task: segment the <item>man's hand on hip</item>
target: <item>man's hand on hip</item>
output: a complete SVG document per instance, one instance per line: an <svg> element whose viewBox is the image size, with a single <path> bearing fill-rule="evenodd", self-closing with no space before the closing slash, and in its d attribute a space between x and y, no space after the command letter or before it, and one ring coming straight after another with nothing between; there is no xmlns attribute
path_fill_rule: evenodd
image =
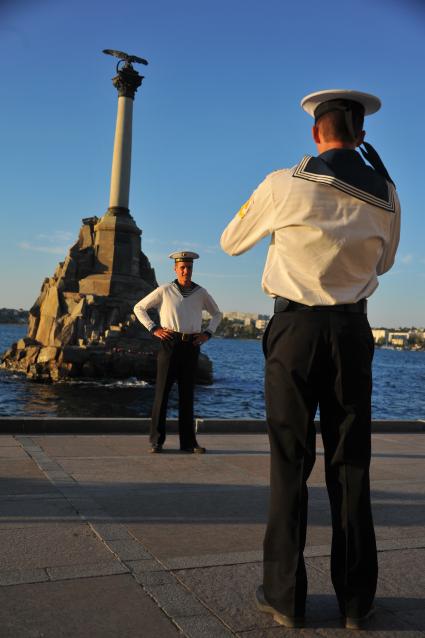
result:
<svg viewBox="0 0 425 638"><path fill-rule="evenodd" d="M173 336L173 331L169 329L165 328L159 327L152 334L161 340L172 340Z"/></svg>
<svg viewBox="0 0 425 638"><path fill-rule="evenodd" d="M209 340L209 338L207 334L203 333L198 333L194 335L192 343L196 346L201 345L207 341Z"/></svg>

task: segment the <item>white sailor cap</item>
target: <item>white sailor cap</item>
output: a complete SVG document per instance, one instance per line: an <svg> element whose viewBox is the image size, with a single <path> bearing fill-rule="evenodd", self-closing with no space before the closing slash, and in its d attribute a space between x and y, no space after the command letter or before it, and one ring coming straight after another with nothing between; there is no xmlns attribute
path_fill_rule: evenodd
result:
<svg viewBox="0 0 425 638"><path fill-rule="evenodd" d="M301 107L317 121L321 116L330 111L335 110L343 110L349 103L355 108L360 108L362 115L370 115L378 111L381 106L381 102L379 98L371 94L352 90L342 89L331 89L329 90L324 90L312 93L304 97L301 101Z"/></svg>
<svg viewBox="0 0 425 638"><path fill-rule="evenodd" d="M189 251L178 251L170 254L169 253L169 258L175 260L175 263L183 261L188 262L193 262L194 259L198 259L200 257L197 253Z"/></svg>

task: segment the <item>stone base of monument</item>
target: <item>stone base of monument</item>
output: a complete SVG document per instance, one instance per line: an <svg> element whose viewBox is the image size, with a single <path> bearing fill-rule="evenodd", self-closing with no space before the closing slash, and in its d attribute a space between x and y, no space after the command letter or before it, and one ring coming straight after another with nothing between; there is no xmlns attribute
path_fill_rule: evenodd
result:
<svg viewBox="0 0 425 638"><path fill-rule="evenodd" d="M117 220L106 215L100 220L96 217L84 219L77 242L72 246L64 262L59 263L53 276L44 280L39 297L30 311L27 336L12 345L1 357L0 367L25 374L31 381L46 382L59 382L78 377L91 378L113 378L120 379L135 377L150 382L156 379L156 359L159 343L138 321L133 313L133 306L157 286L155 274L140 246L140 232L130 216ZM212 365L207 356L200 355L197 383L212 384Z"/></svg>
<svg viewBox="0 0 425 638"><path fill-rule="evenodd" d="M151 338L141 340L142 342L129 344L126 340L117 335L115 346L109 347L105 344L69 345L64 347L44 346L29 338L24 338L13 344L11 348L4 353L1 359L0 367L10 371L24 373L30 381L46 383L65 382L74 378L97 379L125 379L133 377L153 383L156 376L156 361L159 344ZM197 373L197 384L208 385L212 383L212 364L208 357L201 353Z"/></svg>

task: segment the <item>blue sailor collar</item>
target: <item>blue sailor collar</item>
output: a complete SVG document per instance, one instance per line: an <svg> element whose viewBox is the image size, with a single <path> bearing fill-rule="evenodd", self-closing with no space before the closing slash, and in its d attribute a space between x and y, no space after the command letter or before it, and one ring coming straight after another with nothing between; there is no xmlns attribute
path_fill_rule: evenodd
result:
<svg viewBox="0 0 425 638"><path fill-rule="evenodd" d="M361 200L390 212L395 212L395 205L394 188L379 174L364 162L360 155L354 149L332 149L315 157L307 155L301 161L294 170L293 177L326 184Z"/></svg>

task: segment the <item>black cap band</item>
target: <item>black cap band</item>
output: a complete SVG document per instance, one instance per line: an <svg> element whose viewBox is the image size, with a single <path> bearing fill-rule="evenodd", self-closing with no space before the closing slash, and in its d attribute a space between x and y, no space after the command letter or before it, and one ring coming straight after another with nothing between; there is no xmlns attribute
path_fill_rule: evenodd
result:
<svg viewBox="0 0 425 638"><path fill-rule="evenodd" d="M363 105L357 102L351 100L339 99L329 100L320 104L314 111L315 123L324 115L329 112L335 111L350 112L356 115L364 117L365 109Z"/></svg>

